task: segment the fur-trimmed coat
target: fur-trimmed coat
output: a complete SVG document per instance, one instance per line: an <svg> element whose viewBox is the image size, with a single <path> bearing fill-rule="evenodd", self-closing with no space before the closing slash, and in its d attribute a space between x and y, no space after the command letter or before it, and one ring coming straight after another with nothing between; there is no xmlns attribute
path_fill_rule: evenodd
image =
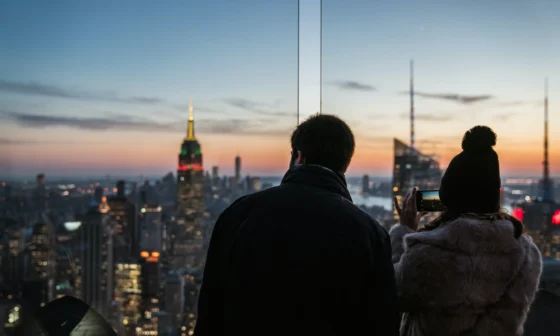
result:
<svg viewBox="0 0 560 336"><path fill-rule="evenodd" d="M401 327L401 335L413 336L462 335L522 336L524 322L537 290L542 268L541 254L529 236L523 235L516 240L512 222L504 219L493 221L464 217L460 217L433 230L414 233L406 226L396 225L390 231L398 296L399 309L404 312Z"/></svg>

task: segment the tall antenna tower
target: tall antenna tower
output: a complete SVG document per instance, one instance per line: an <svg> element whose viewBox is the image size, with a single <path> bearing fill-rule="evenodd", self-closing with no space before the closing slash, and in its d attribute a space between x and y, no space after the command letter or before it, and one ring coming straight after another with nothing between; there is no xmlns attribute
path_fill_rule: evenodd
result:
<svg viewBox="0 0 560 336"><path fill-rule="evenodd" d="M410 59L410 147L414 149L415 147L414 123L414 61Z"/></svg>
<svg viewBox="0 0 560 336"><path fill-rule="evenodd" d="M546 78L545 81L544 111L544 145L543 178L543 200L548 201L552 200L552 187L550 177L549 167L548 138L548 78Z"/></svg>

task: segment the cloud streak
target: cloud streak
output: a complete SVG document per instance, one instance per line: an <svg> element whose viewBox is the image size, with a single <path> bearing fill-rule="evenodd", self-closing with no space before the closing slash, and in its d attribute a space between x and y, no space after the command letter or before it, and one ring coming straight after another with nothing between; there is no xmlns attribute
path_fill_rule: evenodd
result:
<svg viewBox="0 0 560 336"><path fill-rule="evenodd" d="M238 98L228 98L221 100L226 104L232 107L251 112L259 115L268 116L295 116L295 112L293 113L286 112L280 111L274 111L270 105L258 102L253 101L243 98L236 97Z"/></svg>
<svg viewBox="0 0 560 336"><path fill-rule="evenodd" d="M31 144L35 144L39 143L37 141L29 140L13 139L4 137L0 137L0 145L12 145Z"/></svg>
<svg viewBox="0 0 560 336"><path fill-rule="evenodd" d="M531 102L526 101L522 101L516 100L518 101L512 101L498 102L497 101L496 106L501 107L512 107L523 106L529 104L531 104Z"/></svg>
<svg viewBox="0 0 560 336"><path fill-rule="evenodd" d="M156 97L137 96L127 97L120 97L113 92L89 92L62 88L55 86L32 82L15 82L3 80L0 80L0 91L26 95L34 95L69 99L91 101L102 101L113 102L130 103L150 105L163 104L167 102L164 99Z"/></svg>
<svg viewBox="0 0 560 336"><path fill-rule="evenodd" d="M496 103L492 105L495 107L519 107L524 106L541 107L545 104L542 100L529 100L525 101L521 100L515 100L513 101L508 101L494 102Z"/></svg>
<svg viewBox="0 0 560 336"><path fill-rule="evenodd" d="M355 81L338 81L333 83L333 85L337 86L339 88L344 90L365 91L370 91L368 92L376 91L376 88L373 86L368 84L362 83Z"/></svg>
<svg viewBox="0 0 560 336"><path fill-rule="evenodd" d="M130 130L169 130L176 126L173 124L161 124L153 122L142 121L136 121L131 118L123 118L119 117L109 118L90 118L59 116L53 116L25 113L19 113L2 111L1 114L6 116L13 121L23 127L36 128L58 127L60 126L88 130L103 131L111 129Z"/></svg>
<svg viewBox="0 0 560 336"><path fill-rule="evenodd" d="M113 92L92 92L74 89L63 88L56 86L33 82L17 82L4 80L0 79L0 92L5 92L24 95L29 95L67 99L85 101L100 102L98 101L153 106L165 106L181 112L187 113L188 109L188 104L177 104L160 97L140 96L123 97ZM213 113L219 111L205 106L195 105L195 111L209 112Z"/></svg>
<svg viewBox="0 0 560 336"><path fill-rule="evenodd" d="M171 132L184 133L186 129L186 122L181 120L176 122L160 123L146 119L140 119L122 115L115 115L110 117L98 118L88 118L69 116L56 116L42 115L30 113L21 113L9 111L0 111L1 116L23 127L33 128L65 127L93 131L104 131L111 130L134 131L165 132ZM291 129L275 128L268 128L259 120L231 119L201 119L196 121L196 130L201 133L218 134L259 135L265 136L286 135L290 134ZM16 144L13 142L8 143L8 139L4 139L3 144Z"/></svg>
<svg viewBox="0 0 560 336"><path fill-rule="evenodd" d="M517 113L513 112L509 113L503 113L497 114L493 116L493 119L497 121L509 121L509 120L517 115Z"/></svg>
<svg viewBox="0 0 560 336"><path fill-rule="evenodd" d="M221 119L219 120L201 120L197 125L197 131L202 133L215 134L247 135L266 136L289 136L293 130L289 128L268 128L261 123L261 122L243 119Z"/></svg>
<svg viewBox="0 0 560 336"><path fill-rule="evenodd" d="M435 99L449 101L459 103L464 105L468 105L485 101L493 99L495 96L487 94L477 95L464 95L453 93L430 93L414 91L414 96L430 99ZM407 95L411 94L408 92L402 92L399 94Z"/></svg>
<svg viewBox="0 0 560 336"><path fill-rule="evenodd" d="M415 114L414 117L415 120L425 121L436 122L446 122L454 120L454 117L451 115L429 114ZM403 113L401 116L402 119L406 119L410 118L410 117L409 113Z"/></svg>

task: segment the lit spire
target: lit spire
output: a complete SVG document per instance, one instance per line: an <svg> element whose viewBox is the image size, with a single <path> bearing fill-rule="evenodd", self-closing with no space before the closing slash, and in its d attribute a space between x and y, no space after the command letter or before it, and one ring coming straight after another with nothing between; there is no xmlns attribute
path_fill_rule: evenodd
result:
<svg viewBox="0 0 560 336"><path fill-rule="evenodd" d="M189 121L194 120L193 112L193 108L192 99L190 99L189 102Z"/></svg>
<svg viewBox="0 0 560 336"><path fill-rule="evenodd" d="M189 111L188 124L187 135L186 140L195 140L194 127L194 119L193 108L192 99L190 99L189 102Z"/></svg>

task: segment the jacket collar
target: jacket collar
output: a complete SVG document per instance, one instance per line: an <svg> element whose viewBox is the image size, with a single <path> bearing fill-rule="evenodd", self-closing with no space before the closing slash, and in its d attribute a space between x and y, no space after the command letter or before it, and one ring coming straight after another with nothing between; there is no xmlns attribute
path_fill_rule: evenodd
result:
<svg viewBox="0 0 560 336"><path fill-rule="evenodd" d="M281 184L289 184L289 183L306 185L315 187L339 194L348 200L352 202L352 199L348 190L346 180L344 175L340 173L337 173L325 167L319 165L303 164L304 165L293 166L287 171L282 180Z"/></svg>

